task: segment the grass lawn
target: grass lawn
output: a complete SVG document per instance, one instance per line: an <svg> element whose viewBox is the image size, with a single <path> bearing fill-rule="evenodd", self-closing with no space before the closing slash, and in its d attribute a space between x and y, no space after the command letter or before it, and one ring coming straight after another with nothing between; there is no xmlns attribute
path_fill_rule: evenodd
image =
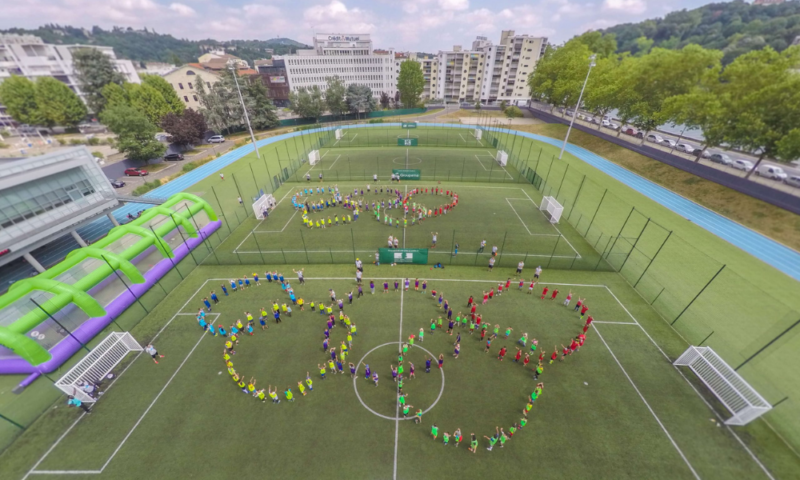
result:
<svg viewBox="0 0 800 480"><path fill-rule="evenodd" d="M598 478L726 478L735 473L749 479L766 476L730 430L708 420L715 417L687 381L663 358L685 348L681 340L667 329L645 302L615 274L545 270L541 283L561 289L558 301L542 300L515 287L478 309L485 321L500 324L500 336L484 354L484 342L461 327L461 355L455 360L452 355L454 336L430 332L429 321L441 313L431 295L413 291L367 294L344 308L359 330L347 361L358 365L358 376L332 375L320 380L316 365L330 357L322 350L324 316L295 308L294 315L242 339L232 360L237 371L257 379L256 386L292 387L296 402L262 403L236 389L222 362L223 339L202 333L194 318L201 298L228 278L267 268L288 273L284 266L199 267L132 331L139 338L151 338L165 358L156 366L147 355L129 357L122 374L87 417L64 407L51 410L2 456L2 478L22 478L36 464L36 471L62 472L59 476L121 479L139 477L143 463L155 476L209 478L264 475L275 477L322 476L332 471L350 478L441 478L456 472L469 478L491 475L523 476L533 469L541 476L579 475L591 467ZM588 300L597 322L588 333L586 346L562 362L544 365L544 394L535 402L527 425L501 448L488 452L484 437L521 420L526 397L536 384L530 371L513 361L517 338L525 331L548 353L581 331L580 315L560 304L569 289ZM464 266L432 271L427 266L367 267L365 277L379 280L430 275L428 289L436 288L454 303L454 316L466 308L466 299L506 278L514 270L490 273ZM229 324L275 299L288 300L275 283L265 283L225 297L212 313L217 324ZM415 378L403 382L408 403L424 410L422 426L397 417L397 385L391 380L390 365L396 364L397 343L424 328L424 341L411 348L404 361L415 364ZM331 287L340 297L356 287L347 267L308 266L306 285L292 284L306 302L326 300ZM759 434L759 423L736 432L778 478L790 476L800 465L775 438L767 443L754 442L750 434ZM444 354L444 372L425 373L425 356ZM460 447L441 445L442 434L460 428L465 440ZM350 454L319 455L332 438L350 443L344 447ZM315 389L303 398L296 388L309 372ZM378 386L362 377L366 363L381 376ZM480 439L477 454L467 452L470 432ZM330 333L336 347L345 338L340 325ZM503 362L496 360L501 345L511 350ZM440 428L437 442L428 436L433 422ZM514 328L508 340L502 334L506 327Z"/></svg>

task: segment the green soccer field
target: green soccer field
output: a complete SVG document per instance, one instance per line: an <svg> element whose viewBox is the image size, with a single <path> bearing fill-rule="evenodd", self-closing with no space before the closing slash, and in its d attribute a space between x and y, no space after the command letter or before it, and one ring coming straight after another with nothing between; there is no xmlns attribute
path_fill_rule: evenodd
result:
<svg viewBox="0 0 800 480"><path fill-rule="evenodd" d="M510 290L477 309L486 322L500 325L500 334L485 354L485 341L461 326L461 356L453 358L455 337L438 329L431 335L429 324L442 313L432 295L414 291L414 276L426 275L428 290L436 289L453 303L454 317L466 309L466 299L514 275L508 267L489 274L469 266L433 271L424 266L365 266L365 277L378 282L378 291L345 304L345 311L358 328L347 362L359 366L355 380L347 373L320 379L317 365L330 357L321 349L326 316L310 311L309 301L328 301L330 288L340 297L357 287L343 267L307 267L305 285L300 285L286 266L272 267L285 274L307 307L282 320L241 339L233 358L234 368L259 387L293 388L295 402L263 403L239 390L225 370L222 357L224 339L202 332L194 318L203 298L229 279L265 269L261 266L199 267L133 331L135 335L154 331L153 343L164 356L156 366L147 355L131 356L117 380L105 386L102 403L90 417L62 408L50 412L33 431L35 442L17 442L4 457L3 477L136 478L143 467L160 478L220 478L263 475L279 478L322 476L335 472L348 478L445 478L456 472L468 478L527 475L533 469L544 478L580 474L590 467L597 478L726 478L734 474L753 479L765 474L732 432L708 420L715 417L686 379L664 358L684 347L631 289L614 274L546 271L532 296L514 280ZM517 340L523 332L538 340L539 350L548 354L581 332L581 315L561 304L569 291L586 300L596 321L583 348L563 361L544 362L544 394L533 404L528 424L501 448L485 449L497 426L507 430L523 417L522 411L535 384L531 370L513 361ZM263 283L224 297L207 317L226 326L276 299L281 303L289 300L276 283ZM398 415L396 384L391 380L390 365L397 364L398 343L424 329L424 341L412 346L404 361L415 364L415 378L403 381L408 403L425 412L420 426ZM465 440L460 447L442 445L442 434L460 428ZM425 357L444 355L444 368L425 373ZM540 300L540 287L559 288L558 300ZM303 397L296 388L309 372L314 389ZM365 363L381 376L377 387L363 376ZM340 324L331 331L332 345L339 346L344 337ZM394 290L393 281L411 278L410 291ZM480 439L477 453L466 451L471 432ZM434 442L429 434L432 424L438 424L440 437ZM504 361L496 359L501 346L510 349ZM384 279L390 283L389 293L381 293ZM504 339L504 329L513 328L511 337ZM46 452L36 446L53 444Z"/></svg>

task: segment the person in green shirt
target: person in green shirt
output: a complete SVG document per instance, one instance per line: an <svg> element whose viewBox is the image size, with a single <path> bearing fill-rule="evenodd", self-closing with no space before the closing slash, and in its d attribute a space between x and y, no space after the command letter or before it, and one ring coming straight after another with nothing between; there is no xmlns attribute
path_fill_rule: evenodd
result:
<svg viewBox="0 0 800 480"><path fill-rule="evenodd" d="M510 335L513 329L511 327L507 327L505 331L505 338L507 339Z"/></svg>
<svg viewBox="0 0 800 480"><path fill-rule="evenodd" d="M457 429L456 429L453 435L455 443L455 446L458 447L460 443L463 439L460 428L459 428Z"/></svg>
<svg viewBox="0 0 800 480"><path fill-rule="evenodd" d="M292 402L294 402L293 393L292 393L290 388L288 386L285 392L285 394L287 401Z"/></svg>
<svg viewBox="0 0 800 480"><path fill-rule="evenodd" d="M325 379L326 373L326 369L325 365L322 365L318 364L318 367L320 371L321 377L323 379Z"/></svg>
<svg viewBox="0 0 800 480"><path fill-rule="evenodd" d="M402 347L403 356L404 355L406 355L409 347L407 343L404 343Z"/></svg>
<svg viewBox="0 0 800 480"><path fill-rule="evenodd" d="M491 337L492 339L497 338L499 331L499 325L495 325L493 330L493 334Z"/></svg>
<svg viewBox="0 0 800 480"><path fill-rule="evenodd" d="M399 404L402 406L406 404L406 398L407 394L400 394L398 397Z"/></svg>
<svg viewBox="0 0 800 480"><path fill-rule="evenodd" d="M413 409L413 405L404 405L402 410L404 418L406 418L412 407Z"/></svg>
<svg viewBox="0 0 800 480"><path fill-rule="evenodd" d="M468 450L473 453L476 453L478 444L478 440L475 434L471 432L471 437L470 446Z"/></svg>
<svg viewBox="0 0 800 480"><path fill-rule="evenodd" d="M436 326L435 322L432 318L431 322L430 331L431 329L431 334L434 333Z"/></svg>
<svg viewBox="0 0 800 480"><path fill-rule="evenodd" d="M402 377L404 370L402 363L398 365L397 369L398 375L398 377L402 378ZM402 361L402 356L401 359L400 361Z"/></svg>
<svg viewBox="0 0 800 480"><path fill-rule="evenodd" d="M424 342L424 331L421 327L420 329L419 338L420 342Z"/></svg>
<svg viewBox="0 0 800 480"><path fill-rule="evenodd" d="M513 438L514 434L515 433L517 429L517 426L516 421L509 429L509 438Z"/></svg>
<svg viewBox="0 0 800 480"><path fill-rule="evenodd" d="M421 424L422 420L422 410L420 409L419 408L415 414L415 424Z"/></svg>
<svg viewBox="0 0 800 480"><path fill-rule="evenodd" d="M468 316L466 315L465 314L462 318L462 328L466 328L468 324ZM458 313L461 314L461 312Z"/></svg>
<svg viewBox="0 0 800 480"><path fill-rule="evenodd" d="M431 435L434 440L436 440L438 436L438 428L437 424L434 424L432 427L431 431Z"/></svg>
<svg viewBox="0 0 800 480"><path fill-rule="evenodd" d="M277 404L281 402L278 398L277 393L277 387L273 390L269 384L268 389L268 393L274 404Z"/></svg>
<svg viewBox="0 0 800 480"><path fill-rule="evenodd" d="M504 445L508 437L506 435L501 429L499 440L500 440L500 448L504 448Z"/></svg>
<svg viewBox="0 0 800 480"><path fill-rule="evenodd" d="M527 344L527 334L524 334L518 341L518 343L522 345L524 348Z"/></svg>
<svg viewBox="0 0 800 480"><path fill-rule="evenodd" d="M521 418L519 422L519 427L520 429L524 428L527 423L527 419L525 418Z"/></svg>
<svg viewBox="0 0 800 480"><path fill-rule="evenodd" d="M491 452L493 448L497 442L499 434L497 434L490 437L484 435L484 439L485 438L489 440L490 446L486 449Z"/></svg>
<svg viewBox="0 0 800 480"><path fill-rule="evenodd" d="M398 385L398 390L401 394L402 393L403 385L403 379L402 375L399 376Z"/></svg>
<svg viewBox="0 0 800 480"><path fill-rule="evenodd" d="M443 445L446 446L449 444L450 436L449 432L444 432L443 437Z"/></svg>

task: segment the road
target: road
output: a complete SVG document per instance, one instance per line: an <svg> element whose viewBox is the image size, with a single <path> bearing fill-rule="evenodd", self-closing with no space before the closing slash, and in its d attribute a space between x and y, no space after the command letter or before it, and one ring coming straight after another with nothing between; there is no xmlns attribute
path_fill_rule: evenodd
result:
<svg viewBox="0 0 800 480"><path fill-rule="evenodd" d="M753 174L749 180L758 183L777 189L796 196L800 196L800 188L791 186L780 181L763 178ZM711 148L707 150L712 153L724 153L734 160L739 159L746 160L755 164L757 157L745 153L719 148ZM739 177L745 177L746 172L701 158L699 163ZM650 142L644 142L647 146L667 152L690 161L695 161L696 157L673 149ZM778 166L790 175L800 175L800 168L791 164L782 164L769 160L763 160L761 164ZM639 146L644 140L626 134L621 134L617 137ZM657 134L666 139L670 139L677 142L681 136L665 131L659 130ZM689 144L700 149L700 142L684 137L679 142ZM548 112L550 111L549 106L532 102L532 107ZM597 129L597 125L577 118L574 122ZM591 113L579 109L579 114L591 115ZM554 110L553 115L563 115L558 110ZM609 129L601 128L604 133L609 134ZM613 123L620 124L619 119L613 119ZM564 118L569 119L568 115Z"/></svg>

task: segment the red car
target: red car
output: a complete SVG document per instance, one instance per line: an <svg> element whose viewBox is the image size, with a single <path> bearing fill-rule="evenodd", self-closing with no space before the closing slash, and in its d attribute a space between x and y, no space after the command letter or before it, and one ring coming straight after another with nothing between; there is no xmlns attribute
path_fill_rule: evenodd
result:
<svg viewBox="0 0 800 480"><path fill-rule="evenodd" d="M123 173L127 176L145 176L149 174L146 170L144 170L137 168L127 168Z"/></svg>
<svg viewBox="0 0 800 480"><path fill-rule="evenodd" d="M643 138L643 133L634 127L629 126L622 128L622 133L624 133L639 138Z"/></svg>

